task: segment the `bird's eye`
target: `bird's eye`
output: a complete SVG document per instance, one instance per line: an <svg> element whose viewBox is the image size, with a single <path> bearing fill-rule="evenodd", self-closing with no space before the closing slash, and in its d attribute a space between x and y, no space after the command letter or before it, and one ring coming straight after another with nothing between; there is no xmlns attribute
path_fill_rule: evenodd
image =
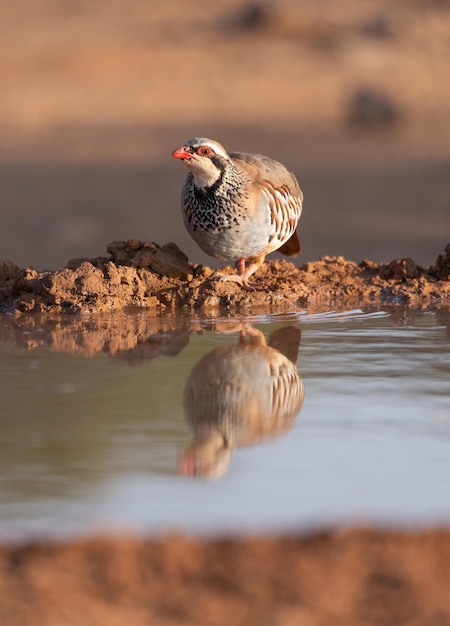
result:
<svg viewBox="0 0 450 626"><path fill-rule="evenodd" d="M198 154L201 156L211 156L213 153L212 149L206 146L201 146L203 147L198 148L197 153Z"/></svg>

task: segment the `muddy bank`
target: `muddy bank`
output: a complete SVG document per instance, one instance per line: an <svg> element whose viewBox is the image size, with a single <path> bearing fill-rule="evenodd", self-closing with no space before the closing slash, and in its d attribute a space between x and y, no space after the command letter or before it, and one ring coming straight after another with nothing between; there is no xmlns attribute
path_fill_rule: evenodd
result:
<svg viewBox="0 0 450 626"><path fill-rule="evenodd" d="M284 260L267 261L255 276L257 283L254 291L245 291L238 284L217 281L213 270L205 266L191 264L187 257L176 245L171 243L161 246L155 243L128 240L107 244L108 255L92 259L71 259L63 270L40 272L31 268L22 269L7 260L0 264L0 311L20 314L27 312L107 312L128 307L142 307L162 310L189 309L230 309L245 310L250 308L289 309L318 304L334 305L343 301L353 304L399 302L412 304L442 302L450 297L450 243L438 257L435 264L423 269L411 259L398 259L386 264L365 260L358 264L340 257L326 257L299 267ZM234 272L234 268L226 268L225 272Z"/></svg>
<svg viewBox="0 0 450 626"><path fill-rule="evenodd" d="M450 532L446 530L422 532L386 532L366 530L338 530L304 537L200 541L175 537L149 541L141 539L96 538L60 544L32 544L24 546L0 548L0 623L10 626L51 626L146 625L163 626L186 625L307 626L345 626L405 624L409 626L450 624L450 597L448 590L450 567Z"/></svg>

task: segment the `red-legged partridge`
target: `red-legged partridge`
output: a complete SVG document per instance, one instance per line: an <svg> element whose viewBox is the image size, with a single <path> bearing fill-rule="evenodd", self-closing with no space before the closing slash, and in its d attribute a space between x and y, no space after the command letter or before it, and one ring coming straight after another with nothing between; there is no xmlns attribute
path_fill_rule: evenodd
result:
<svg viewBox="0 0 450 626"><path fill-rule="evenodd" d="M194 366L185 385L183 397L183 406L185 417L195 434L192 442L179 458L178 472L187 476L219 477L227 471L233 450L237 447L247 446L282 434L290 428L303 403L304 389L296 364L302 331L295 327L284 327L272 333L267 346L263 333L255 330L250 331L250 342L246 342L243 333L238 345L221 346L208 353Z"/></svg>
<svg viewBox="0 0 450 626"><path fill-rule="evenodd" d="M190 171L182 191L181 206L187 230L202 250L213 257L229 261L237 261L239 275L221 276L221 280L231 280L237 282L247 289L252 289L249 278L263 263L266 255L275 251L294 256L301 250L296 230L302 209L303 194L295 177L281 163L259 154L229 153L216 141L205 138L194 138L172 152L173 157L184 161Z"/></svg>

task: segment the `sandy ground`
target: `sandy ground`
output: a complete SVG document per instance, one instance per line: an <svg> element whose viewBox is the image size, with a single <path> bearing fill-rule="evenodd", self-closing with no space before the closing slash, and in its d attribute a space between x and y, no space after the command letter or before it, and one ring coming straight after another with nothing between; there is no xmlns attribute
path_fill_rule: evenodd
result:
<svg viewBox="0 0 450 626"><path fill-rule="evenodd" d="M45 544L0 548L0 622L6 626L129 626L173 626L177 625L240 626L389 626L400 624L407 626L447 626L450 622L450 595L448 591L450 568L450 532L441 530L430 532L383 532L343 529L303 537L202 541L171 537L150 541L142 539L97 538L62 544Z"/></svg>
<svg viewBox="0 0 450 626"><path fill-rule="evenodd" d="M367 0L362 3L355 0L279 0L268 5L231 0L151 3L140 0L98 1L18 0L0 5L0 75L3 89L0 101L0 258L13 260L0 267L0 306L19 315L35 311L103 311L135 304L170 309L181 307L315 307L324 302L342 308L353 302L404 302L422 306L449 300L450 167L450 3L446 0ZM98 538L70 543L0 547L0 624L7 626L238 624L261 626L449 625L450 540L448 532L337 531L300 538L232 539L210 543L172 537L159 540ZM215 263L200 252L184 230L177 202L186 171L169 157L172 150L192 136L212 136L231 149L262 152L285 163L298 177L306 198L300 229L303 251L295 265L275 259L257 273L263 289L243 294L238 287L210 280ZM134 242L104 251L105 241ZM174 241L178 248L138 243Z"/></svg>
<svg viewBox="0 0 450 626"><path fill-rule="evenodd" d="M273 312L305 308L309 311L332 307L337 310L349 309L353 306L390 304L397 303L424 306L431 304L448 304L450 300L450 243L438 257L434 265L424 269L411 259L398 259L385 264L365 260L358 264L340 257L326 257L298 268L291 262L280 260L267 262L257 271L250 291L231 281L223 281L217 278L217 272L206 266L191 264L185 254L172 242L163 246L155 243L130 240L107 244L108 255L91 259L71 259L63 270L39 272L31 268L22 269L10 262L0 262L0 311L19 315L25 313L106 313L132 307L152 309L160 312L182 310L187 311L200 310L211 315L229 311L249 313L255 310ZM236 273L236 269L227 267L219 275Z"/></svg>

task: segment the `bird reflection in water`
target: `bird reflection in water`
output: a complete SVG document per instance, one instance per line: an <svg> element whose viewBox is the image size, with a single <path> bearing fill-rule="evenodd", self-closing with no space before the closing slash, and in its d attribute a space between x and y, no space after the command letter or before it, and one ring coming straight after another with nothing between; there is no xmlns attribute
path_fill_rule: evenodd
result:
<svg viewBox="0 0 450 626"><path fill-rule="evenodd" d="M297 359L302 331L296 327L288 326L272 332L267 345L264 335L256 329L248 329L241 331L238 344L216 348L204 356L193 368L184 388L183 405L185 417L194 434L193 440L179 458L178 470L180 474L187 476L219 477L226 473L234 448L247 446L284 433L290 428L303 403L304 389L297 368Z"/></svg>

